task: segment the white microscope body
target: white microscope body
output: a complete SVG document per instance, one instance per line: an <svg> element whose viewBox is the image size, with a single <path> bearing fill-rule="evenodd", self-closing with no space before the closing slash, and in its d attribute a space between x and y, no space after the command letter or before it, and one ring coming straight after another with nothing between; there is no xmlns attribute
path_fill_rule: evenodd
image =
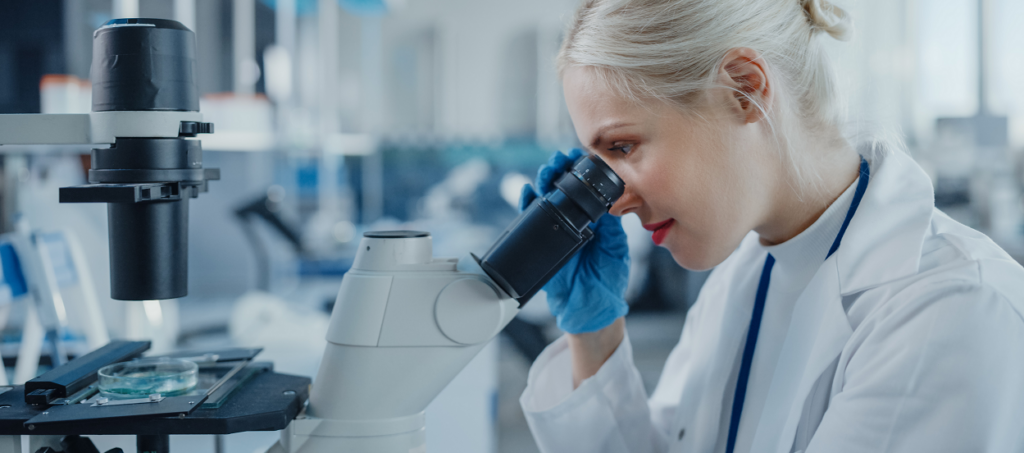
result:
<svg viewBox="0 0 1024 453"><path fill-rule="evenodd" d="M401 452L406 453L426 452L424 408L519 311L519 304L494 283L470 255L462 259L432 258L432 239L427 233L405 232L388 232L363 238L351 270L344 276L331 319L324 355L305 411L282 432L281 440L270 449L271 453Z"/></svg>
<svg viewBox="0 0 1024 453"><path fill-rule="evenodd" d="M604 162L594 155L579 158L554 184L556 189L532 201L480 259L471 255L461 259L433 259L429 233L402 231L365 233L351 270L344 277L329 326L326 349L305 410L282 433L281 440L271 448L270 453L426 453L424 411L428 404L519 311L520 304L529 300L594 235L589 225L605 215L624 190L625 185Z"/></svg>

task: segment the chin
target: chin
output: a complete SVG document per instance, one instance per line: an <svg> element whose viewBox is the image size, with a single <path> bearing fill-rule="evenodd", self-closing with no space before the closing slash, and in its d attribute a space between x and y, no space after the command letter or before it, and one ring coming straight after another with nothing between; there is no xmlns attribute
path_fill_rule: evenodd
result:
<svg viewBox="0 0 1024 453"><path fill-rule="evenodd" d="M669 243L663 244L670 252L677 264L690 271L705 271L713 268L725 260L731 253L732 248L723 253L718 249L726 249L721 247L715 247L705 242L695 241L695 244L685 244L680 246Z"/></svg>

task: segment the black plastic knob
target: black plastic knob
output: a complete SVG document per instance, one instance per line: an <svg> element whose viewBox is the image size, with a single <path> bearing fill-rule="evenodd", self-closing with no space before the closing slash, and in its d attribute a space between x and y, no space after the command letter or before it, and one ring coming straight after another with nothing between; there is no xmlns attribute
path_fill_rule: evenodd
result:
<svg viewBox="0 0 1024 453"><path fill-rule="evenodd" d="M198 134L209 134L214 132L213 123L196 122L188 121L182 121L179 128L179 137L194 137Z"/></svg>

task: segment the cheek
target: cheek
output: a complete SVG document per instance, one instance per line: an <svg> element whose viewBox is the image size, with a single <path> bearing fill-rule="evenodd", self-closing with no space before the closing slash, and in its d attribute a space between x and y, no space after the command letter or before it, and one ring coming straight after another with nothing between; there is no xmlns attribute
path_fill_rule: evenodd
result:
<svg viewBox="0 0 1024 453"><path fill-rule="evenodd" d="M687 225L692 232L706 240L717 231L734 221L734 202L737 197L735 193L737 188L728 170L728 166L715 156L717 149L704 149L693 150L675 159L667 159L654 165L647 182L659 195L661 208L670 210L668 214Z"/></svg>
<svg viewBox="0 0 1024 453"><path fill-rule="evenodd" d="M751 198L734 166L714 153L722 150L710 148L694 153L684 162L679 160L671 164L665 163L660 171L646 181L649 186L664 188L653 204L661 205L662 216L676 218L678 227L664 244L672 253L677 263L691 270L704 270L715 266L728 257L751 228L750 221L753 213L748 204Z"/></svg>
<svg viewBox="0 0 1024 453"><path fill-rule="evenodd" d="M728 257L750 229L742 226L741 219L733 219L733 213L723 210L720 203L714 201L706 202L714 197L706 197L697 202L692 214L677 222L677 227L663 244L671 253L676 262L685 268L697 271L705 270L715 267Z"/></svg>

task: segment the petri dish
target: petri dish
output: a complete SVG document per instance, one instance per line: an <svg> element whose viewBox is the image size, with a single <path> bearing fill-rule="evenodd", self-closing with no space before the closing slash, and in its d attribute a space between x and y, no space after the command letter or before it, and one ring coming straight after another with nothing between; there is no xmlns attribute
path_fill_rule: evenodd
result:
<svg viewBox="0 0 1024 453"><path fill-rule="evenodd" d="M109 365L99 369L99 389L102 396L113 399L138 398L154 394L159 394L163 396L173 396L185 394L197 386L198 366L193 362L187 360L163 357L141 359Z"/></svg>

